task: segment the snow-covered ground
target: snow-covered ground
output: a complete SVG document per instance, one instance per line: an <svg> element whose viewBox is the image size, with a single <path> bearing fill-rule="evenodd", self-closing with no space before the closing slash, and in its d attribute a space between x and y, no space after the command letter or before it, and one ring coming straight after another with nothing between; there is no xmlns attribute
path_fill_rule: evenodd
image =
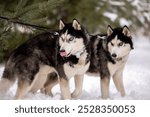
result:
<svg viewBox="0 0 150 117"><path fill-rule="evenodd" d="M123 80L124 78L124 83L126 91L126 95L125 97L121 97L119 93L117 92L112 80L111 79L110 86L110 99L119 100L137 100L150 99L150 40L145 38L146 37L137 37L139 38L134 37L134 50L132 50L128 61L124 71L124 75ZM100 99L100 94L101 96L100 89L100 84L99 77L89 76L85 75L84 83L83 88L83 92L81 96L76 99L87 100L93 100ZM50 97L38 92L34 95L30 93L23 99L38 100L36 99L47 100L55 100L60 99L60 90L58 85L56 85L53 89L53 91L54 97ZM10 90L8 93L3 99L13 99L14 96L16 91L16 83ZM74 88L74 86L73 77L70 81L70 88L72 92ZM0 77L1 77L4 67L2 64L0 67ZM1 96L0 99L2 98Z"/></svg>

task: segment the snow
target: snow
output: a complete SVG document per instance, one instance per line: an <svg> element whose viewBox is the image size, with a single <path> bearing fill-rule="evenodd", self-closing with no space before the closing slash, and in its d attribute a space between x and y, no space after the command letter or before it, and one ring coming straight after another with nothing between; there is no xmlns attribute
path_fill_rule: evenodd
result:
<svg viewBox="0 0 150 117"><path fill-rule="evenodd" d="M107 17L113 22L115 21L118 16L117 14L109 12L104 12L103 15Z"/></svg>
<svg viewBox="0 0 150 117"><path fill-rule="evenodd" d="M150 1L144 0L142 1L138 0L134 0L132 3L132 4L136 9L137 10L132 12L136 15L134 16L138 16L138 18L141 22L144 26L145 24L145 22L148 21L149 23L150 19L150 11L149 13L150 9Z"/></svg>
<svg viewBox="0 0 150 117"><path fill-rule="evenodd" d="M135 49L131 51L129 59L125 68L123 78L126 92L126 96L125 97L121 97L119 93L117 91L111 78L110 87L110 99L113 100L144 100L150 99L150 51L149 53L150 47L150 41L148 38L144 37L140 36L142 37L134 37L134 47ZM94 100L101 99L100 96L101 95L100 90L100 84L99 77L85 75L83 87L83 91L81 96L75 99L84 100ZM39 92L37 92L36 94L32 94L30 93L23 99L28 100L58 100L61 98L60 95L60 90L59 85L56 85L52 90L54 95L53 97L47 96ZM16 82L15 84L8 92L4 97L0 97L0 99L13 99L14 96L16 91ZM73 91L74 87L74 82L73 77L70 81L70 86L71 92ZM4 67L2 64L0 67L0 77L1 77Z"/></svg>
<svg viewBox="0 0 150 117"><path fill-rule="evenodd" d="M109 1L111 5L118 6L124 6L126 4L123 2L117 1L113 1L111 0Z"/></svg>
<svg viewBox="0 0 150 117"><path fill-rule="evenodd" d="M120 18L119 23L120 21L120 26L124 26L125 25L130 26L132 24L131 21L129 21L124 18Z"/></svg>

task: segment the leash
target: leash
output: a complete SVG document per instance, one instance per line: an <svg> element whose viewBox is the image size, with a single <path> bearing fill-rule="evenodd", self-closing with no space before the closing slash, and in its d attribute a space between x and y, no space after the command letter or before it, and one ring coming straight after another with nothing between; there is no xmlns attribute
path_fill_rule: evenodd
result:
<svg viewBox="0 0 150 117"><path fill-rule="evenodd" d="M9 22L12 22L13 23L22 25L31 27L39 30L46 31L50 31L50 28L49 28L42 26L32 24L21 22L23 21L16 20L13 18L9 18L4 16L0 16L0 19L5 20Z"/></svg>

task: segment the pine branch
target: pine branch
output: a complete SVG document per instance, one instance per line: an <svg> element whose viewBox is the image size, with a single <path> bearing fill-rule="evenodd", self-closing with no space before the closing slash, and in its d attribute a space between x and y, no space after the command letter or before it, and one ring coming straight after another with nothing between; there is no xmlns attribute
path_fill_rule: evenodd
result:
<svg viewBox="0 0 150 117"><path fill-rule="evenodd" d="M0 19L7 20L7 21L15 24L19 24L24 26L28 26L36 29L45 31L50 30L49 28L37 25L26 23L20 21L10 18L2 16L0 16Z"/></svg>

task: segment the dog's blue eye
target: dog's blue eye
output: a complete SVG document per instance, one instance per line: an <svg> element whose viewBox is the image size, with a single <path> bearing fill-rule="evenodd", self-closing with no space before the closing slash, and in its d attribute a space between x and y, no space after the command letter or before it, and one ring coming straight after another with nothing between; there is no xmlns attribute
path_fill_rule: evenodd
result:
<svg viewBox="0 0 150 117"><path fill-rule="evenodd" d="M70 37L69 40L69 41L73 41L74 39L74 37Z"/></svg>
<svg viewBox="0 0 150 117"><path fill-rule="evenodd" d="M117 45L119 46L123 46L123 42L121 42Z"/></svg>

